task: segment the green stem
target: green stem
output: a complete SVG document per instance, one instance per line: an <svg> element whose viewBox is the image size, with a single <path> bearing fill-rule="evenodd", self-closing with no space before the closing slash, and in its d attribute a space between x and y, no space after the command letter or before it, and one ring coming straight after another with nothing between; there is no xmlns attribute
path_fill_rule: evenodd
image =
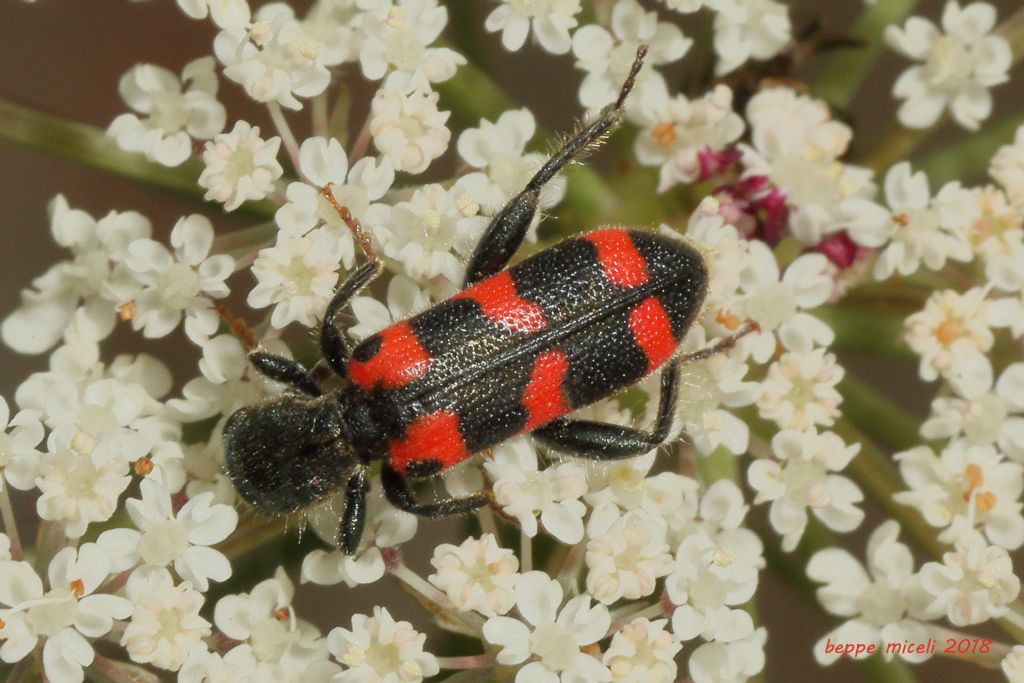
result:
<svg viewBox="0 0 1024 683"><path fill-rule="evenodd" d="M848 34L849 38L863 42L863 46L833 51L826 58L812 86L813 92L836 108L845 110L885 49L883 34L886 26L900 23L911 13L918 0L886 0L865 8Z"/></svg>
<svg viewBox="0 0 1024 683"><path fill-rule="evenodd" d="M1013 55L1014 64L1024 58L1024 8L1021 8L1001 23L995 32L1003 37L1009 42Z"/></svg>
<svg viewBox="0 0 1024 683"><path fill-rule="evenodd" d="M203 167L199 159L191 159L177 167L171 168L148 161L143 155L124 151L99 128L37 111L0 99L0 140L45 152L68 159L136 181L185 196L197 202L202 202L204 191L196 181ZM277 207L270 202L246 202L239 211L255 215L272 216Z"/></svg>
<svg viewBox="0 0 1024 683"><path fill-rule="evenodd" d="M200 199L204 191L196 183L202 165L198 160L192 159L177 167L171 168L148 161L140 154L124 151L100 128L50 115L0 99L0 139L67 158L132 179Z"/></svg>
<svg viewBox="0 0 1024 683"><path fill-rule="evenodd" d="M10 554L12 560L18 561L23 559L23 549L18 530L16 517L11 502L9 494L9 487L0 479L0 518L2 518L4 530L10 542Z"/></svg>
<svg viewBox="0 0 1024 683"><path fill-rule="evenodd" d="M860 165L869 167L877 174L882 174L890 167L896 163L905 160L938 129L938 124L922 129L910 129L894 122L875 144L869 153L857 161Z"/></svg>
<svg viewBox="0 0 1024 683"><path fill-rule="evenodd" d="M892 496L907 489L897 468L889 458L885 455L847 418L842 418L833 429L849 443L858 443L861 447L859 454L852 460L846 471L865 491L869 497L883 507L890 517L896 519L907 533L934 558L940 559L948 547L937 540L937 529L928 524L915 508L896 502Z"/></svg>
<svg viewBox="0 0 1024 683"><path fill-rule="evenodd" d="M918 169L925 171L929 178L934 192L945 183L955 180L967 180L981 176L986 172L990 161L999 147L1013 140L1015 132L1019 126L1024 125L1024 114L1019 113L1010 115L995 123L987 124L979 131L952 145L943 148L927 156L917 165Z"/></svg>
<svg viewBox="0 0 1024 683"><path fill-rule="evenodd" d="M867 434L889 450L898 451L907 449L919 443L919 421L890 399L866 383L851 374L847 374L838 388L844 399L843 412L845 419L856 425Z"/></svg>
<svg viewBox="0 0 1024 683"><path fill-rule="evenodd" d="M420 603L441 625L448 629L480 639L484 622L482 618L472 613L460 611L448 598L444 593L414 572L402 563L398 563L390 572Z"/></svg>
<svg viewBox="0 0 1024 683"><path fill-rule="evenodd" d="M837 307L823 307L815 311L815 315L831 327L835 333L835 342L831 345L833 350L903 358L916 358L907 345L902 342L905 313L856 305L844 305Z"/></svg>

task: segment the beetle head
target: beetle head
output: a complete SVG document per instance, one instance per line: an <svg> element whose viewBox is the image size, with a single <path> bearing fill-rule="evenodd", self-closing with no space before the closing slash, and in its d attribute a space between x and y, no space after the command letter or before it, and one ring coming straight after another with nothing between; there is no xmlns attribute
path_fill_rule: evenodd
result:
<svg viewBox="0 0 1024 683"><path fill-rule="evenodd" d="M281 515L301 509L327 496L344 482L353 460L341 406L332 395L314 399L287 397L262 405L241 408L230 417L224 426L225 468L229 477L242 498L266 515Z"/></svg>

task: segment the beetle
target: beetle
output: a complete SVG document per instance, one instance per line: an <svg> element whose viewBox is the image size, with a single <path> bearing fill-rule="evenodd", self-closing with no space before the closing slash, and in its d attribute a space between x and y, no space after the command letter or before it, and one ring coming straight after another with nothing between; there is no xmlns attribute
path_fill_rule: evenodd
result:
<svg viewBox="0 0 1024 683"><path fill-rule="evenodd" d="M671 430L681 362L706 357L732 345L745 329L709 348L669 362L702 307L709 275L701 252L682 240L631 229L609 228L569 238L505 269L521 244L535 214L541 189L569 161L594 147L623 121L624 106L647 52L642 45L616 100L594 120L564 142L525 186L493 217L469 260L463 289L447 300L375 334L352 347L339 328L339 316L354 295L381 273L382 265L360 223L334 197L328 185L321 192L355 236L366 259L337 290L319 327L322 361L344 382L341 388L325 394L314 374L293 360L261 352L250 353L249 360L258 372L298 391L270 403L238 409L224 425L225 469L241 497L266 515L282 515L301 510L344 487L345 504L336 538L343 553L355 554L364 529L369 464L380 461L380 482L388 502L402 510L425 517L459 514L487 505L487 493L421 503L414 498L406 479L432 476L517 434L529 433L545 446L569 454L604 460L640 455L665 442ZM663 365L659 409L651 430L571 419L564 416L639 381Z"/></svg>

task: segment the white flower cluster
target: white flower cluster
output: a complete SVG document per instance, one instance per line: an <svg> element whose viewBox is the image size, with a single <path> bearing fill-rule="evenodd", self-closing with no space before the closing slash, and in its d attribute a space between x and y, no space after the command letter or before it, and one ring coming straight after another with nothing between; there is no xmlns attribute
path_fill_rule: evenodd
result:
<svg viewBox="0 0 1024 683"><path fill-rule="evenodd" d="M991 185L934 184L907 160L877 172L849 161L854 133L823 101L783 80L750 85L795 45L788 7L777 0L668 0L656 7L633 0L501 0L489 7L481 28L514 52L531 39L581 72L578 100L591 119L617 99L642 44L648 54L623 108L628 130L615 173L657 180L639 200L600 186L602 210L660 202L661 234L693 244L709 264L707 294L678 353L681 384L666 452L604 462L566 457L519 435L446 473L444 485L453 496L486 490L491 504L474 513L480 534L435 547L424 578L404 563L402 546L417 534L417 517L393 508L376 484L368 494L362 545L352 555L327 546L283 559L273 577L244 586L233 562L260 539L223 470L225 423L238 409L279 396L283 388L249 366L252 349L307 359L315 346L286 327L317 328L335 292L366 252L377 251L389 272L385 296L355 295L343 332L358 341L455 293L487 224L548 159L534 146L539 127L531 109L464 106L452 120L480 122L453 135L445 83L469 72L467 59L443 38L450 12L439 0L317 0L303 13L282 1L176 0L181 12L217 28L210 52L175 73L153 64L136 64L118 84L127 108L106 130L121 148L165 166L197 167L197 193L225 211L262 214L266 222L225 234L202 214L182 215L162 240L144 216L127 210L95 219L58 195L49 207L52 238L71 253L34 280L0 328L3 342L20 353L49 353L48 370L28 376L0 412L0 660L27 671L38 662L52 683L79 683L93 670L129 676L140 665L186 683L255 682L416 683L446 670L515 667L515 681L742 683L764 670L766 633L748 609L767 565L765 544L800 553L807 530L847 533L862 524L864 495L849 465L872 451L842 414L844 369L832 349L839 332L827 323L851 290L910 281L904 339L924 380L941 386L915 446L893 454L905 486L885 502L920 516L943 550L917 568L894 519L871 534L864 563L836 546L814 553L806 567L824 609L843 620L815 649L822 665L839 659L830 642L891 643L928 640L945 628L1016 618L1019 583L1008 554L1024 544L1024 364L1010 355L1024 339L1024 128L991 159ZM948 110L962 127L977 128L993 108L989 89L1006 80L1013 57L990 4L949 2L940 29L919 16L884 31L892 48L921 63L894 85L903 125L928 129ZM426 635L380 606L321 630L297 615L288 571L299 567L299 582L354 590L390 577L416 596L443 628L481 641L484 654L444 658L426 650ZM168 364L149 355L104 355L118 323L145 338L165 338L181 330L199 359L191 375L173 378ZM652 424L660 400L656 375L623 396L579 411L574 417L624 427ZM676 71L693 46L672 13L706 12L716 61L699 91L682 91ZM350 140L337 134L344 78L359 72L374 88ZM567 179L557 176L538 191L527 251L552 244L541 217L567 200ZM8 486L32 495L42 526L38 548L24 548L11 518ZM219 74L267 108L270 125L234 119L217 99ZM334 544L345 496L339 492L302 513L321 540ZM995 648L1010 679L1024 670L1024 649ZM746 525L751 505L766 504L767 532L759 536ZM293 128L289 116L309 115L311 125ZM518 552L501 544L517 529Z"/></svg>

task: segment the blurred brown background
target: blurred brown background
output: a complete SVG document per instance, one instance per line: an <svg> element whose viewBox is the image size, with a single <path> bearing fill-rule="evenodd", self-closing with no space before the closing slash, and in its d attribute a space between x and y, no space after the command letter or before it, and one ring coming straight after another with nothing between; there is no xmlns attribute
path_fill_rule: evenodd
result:
<svg viewBox="0 0 1024 683"><path fill-rule="evenodd" d="M126 108L115 91L119 77L136 62L150 62L178 71L186 62L209 53L214 32L209 22L191 22L168 0L135 3L127 0L43 0L35 4L6 0L0 7L0 98L44 112L103 127ZM110 210L138 209L153 221L157 238L165 238L176 218L188 212L203 211L219 226L243 225L244 219L115 176L0 140L0 231L0 316L17 306L19 290L63 254L51 241L45 206L58 191L66 195L71 205L99 217ZM453 19L475 27L480 39L480 59L513 98L532 107L542 126L550 130L568 129L580 110L575 97L580 76L567 57L555 58L532 47L511 55L503 52L497 39L482 32L483 19L494 3L470 0L452 4ZM831 625L824 617L787 586L765 574L758 596L759 615L769 630L767 679L774 681L859 681L864 676L856 664L845 661L823 670L812 659L810 647ZM397 586L388 578L379 584L354 590L306 588L300 591L299 612L325 628L347 623L349 615L383 602L397 615L424 629L426 617L410 600L391 597ZM850 113L857 145L869 144L894 113L890 84L908 62L888 51ZM890 394L924 414L933 388L917 382L915 367L884 359L849 355L843 359L849 370L883 385ZM791 3L797 24L818 18L830 32L842 32L865 5L859 0L826 3L807 0ZM921 681L1002 681L1001 675L941 658L915 669ZM28 373L46 368L45 356L25 357L0 347L0 393L12 402L14 390ZM425 568L433 540L455 541L461 533L454 524L424 523L417 542L405 548L413 568ZM264 111L245 99L237 85L222 81L221 98L228 107L229 122L241 117L271 129ZM119 333L112 342L115 350L145 350L164 358L180 354L182 344L177 336L153 343ZM1001 111L1023 101L1020 68L1013 71L1014 81L993 92ZM694 51L706 51L710 46L696 45L689 56L665 72L671 85L683 82ZM845 538L855 555L862 556L866 535L878 522L877 514L862 525L862 532ZM943 4L940 0L922 0L916 12L937 19ZM1020 6L1020 2L996 1L1001 18ZM182 376L193 371L194 357L184 358ZM801 67L801 75L813 74L815 61ZM355 110L357 120L368 105L364 100ZM949 134L958 138L968 133L950 127ZM660 6L661 19L677 16ZM1019 552L1014 558L1018 568L1024 565ZM678 20L687 29L693 20ZM433 631L427 644L438 642Z"/></svg>

